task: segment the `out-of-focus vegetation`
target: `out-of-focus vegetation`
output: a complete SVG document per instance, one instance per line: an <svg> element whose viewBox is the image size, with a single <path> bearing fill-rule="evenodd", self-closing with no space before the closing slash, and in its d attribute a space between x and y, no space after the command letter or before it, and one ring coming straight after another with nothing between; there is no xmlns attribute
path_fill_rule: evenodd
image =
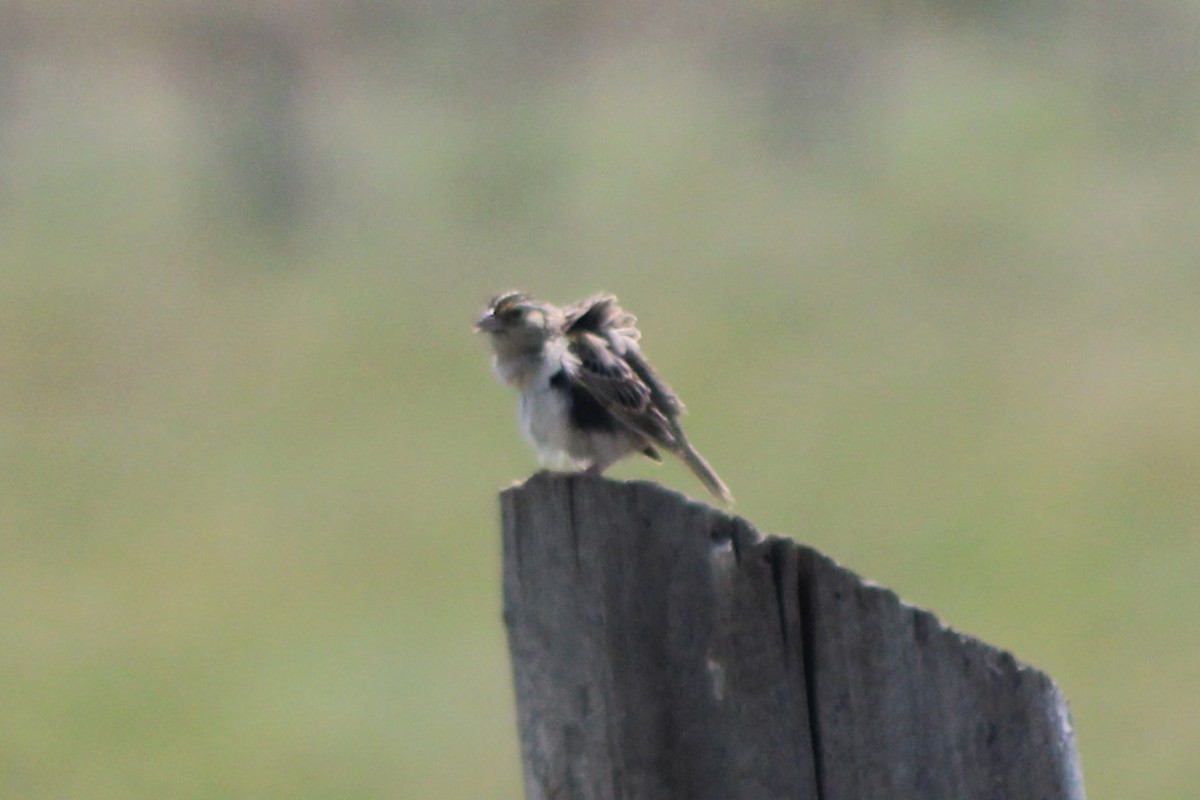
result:
<svg viewBox="0 0 1200 800"><path fill-rule="evenodd" d="M1195 798L1200 780L1200 344L1200 10L1184 3L780 4L481 3L7 3L0 5L0 796L7 798L520 798L508 662L500 623L495 490L535 468L513 425L512 396L493 383L469 322L492 291L518 285L560 302L608 288L641 316L647 352L690 404L689 430L760 528L794 535L1053 674L1071 698L1091 798ZM614 471L703 493L682 467L629 463Z"/></svg>

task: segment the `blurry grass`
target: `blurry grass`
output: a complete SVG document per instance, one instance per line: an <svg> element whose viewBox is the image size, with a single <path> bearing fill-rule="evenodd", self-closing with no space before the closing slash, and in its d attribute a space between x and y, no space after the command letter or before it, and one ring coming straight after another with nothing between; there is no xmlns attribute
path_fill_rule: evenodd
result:
<svg viewBox="0 0 1200 800"><path fill-rule="evenodd" d="M1200 779L1192 758L1200 691L1197 671L1200 441L1195 189L1179 170L1122 150L1077 86L972 50L911 53L897 94L862 137L793 153L756 146L763 131L743 100L694 66L622 52L507 104L464 104L418 87L341 86L314 122L327 163L311 222L289 248L196 201L206 190L204 160L168 132L187 123L152 86L139 102L163 116L134 126L112 90L77 118L70 97L47 98L45 134L19 141L18 196L1 217L0 544L0 795L15 797L520 797L519 768L499 604L495 490L535 468L512 426L512 397L488 377L484 348L467 326L492 290L519 285L558 301L606 287L641 316L647 351L689 403L691 436L739 495L739 510L764 530L792 534L1054 674L1072 700L1091 797L1186 798ZM682 467L629 463L615 470L700 493ZM1183 142L1172 167L1195 165Z"/></svg>

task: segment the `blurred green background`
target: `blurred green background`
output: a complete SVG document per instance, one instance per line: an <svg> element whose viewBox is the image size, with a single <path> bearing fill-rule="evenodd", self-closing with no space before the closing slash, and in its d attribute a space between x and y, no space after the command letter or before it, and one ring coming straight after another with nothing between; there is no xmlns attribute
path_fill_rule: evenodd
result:
<svg viewBox="0 0 1200 800"><path fill-rule="evenodd" d="M1090 798L1196 798L1200 780L1200 116L1200 6L1182 2L934 3L566 3L224 2L127 0L104 4L0 0L0 796L7 798L521 798L519 762L500 603L496 490L536 469L514 426L514 397L489 376L486 347L468 328L493 291L518 286L560 303L606 288L640 316L646 351L689 404L688 430L761 530L790 534L1054 675L1071 700ZM654 479L700 498L702 488L679 464L626 463L614 475Z"/></svg>

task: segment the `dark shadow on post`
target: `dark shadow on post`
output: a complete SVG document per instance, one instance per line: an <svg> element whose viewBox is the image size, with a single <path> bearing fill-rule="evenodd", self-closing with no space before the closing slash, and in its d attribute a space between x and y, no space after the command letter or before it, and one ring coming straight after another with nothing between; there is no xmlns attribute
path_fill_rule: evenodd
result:
<svg viewBox="0 0 1200 800"><path fill-rule="evenodd" d="M1082 778L1065 699L1049 677L995 648L946 628L930 613L904 604L891 591L868 583L810 548L757 533L749 524L651 484L542 473L502 494L505 617L512 655L527 800L875 800L1008 800L1083 800Z"/></svg>

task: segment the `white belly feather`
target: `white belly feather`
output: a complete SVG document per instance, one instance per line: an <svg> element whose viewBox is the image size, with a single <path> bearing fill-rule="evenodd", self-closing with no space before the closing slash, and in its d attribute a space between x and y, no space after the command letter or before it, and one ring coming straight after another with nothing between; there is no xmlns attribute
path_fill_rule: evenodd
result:
<svg viewBox="0 0 1200 800"><path fill-rule="evenodd" d="M586 462L571 456L571 451L577 449L571 424L568 397L561 391L550 386L548 380L543 385L532 388L521 396L519 414L521 429L536 451L540 462L545 466L554 469L576 469L586 466Z"/></svg>
<svg viewBox="0 0 1200 800"><path fill-rule="evenodd" d="M587 465L578 456L578 442L573 441L574 436L570 420L569 396L559 389L551 386L551 378L561 370L566 347L551 345L537 364L536 370L527 373L522 383L519 407L519 424L524 435L533 446L542 465L554 469L577 469Z"/></svg>

